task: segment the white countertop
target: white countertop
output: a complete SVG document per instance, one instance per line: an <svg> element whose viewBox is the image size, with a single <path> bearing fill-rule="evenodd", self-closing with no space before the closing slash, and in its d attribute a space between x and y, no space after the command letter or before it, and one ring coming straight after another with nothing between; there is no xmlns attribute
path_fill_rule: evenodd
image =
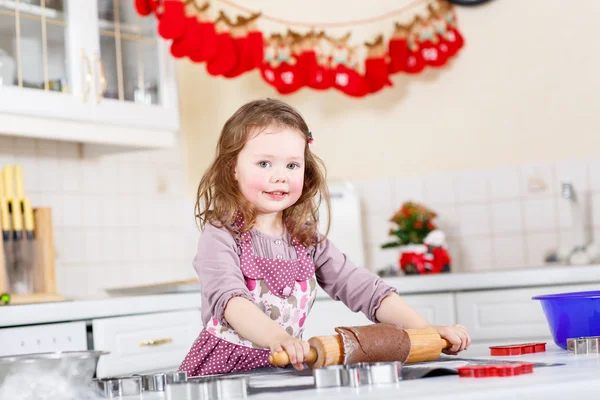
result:
<svg viewBox="0 0 600 400"><path fill-rule="evenodd" d="M353 399L394 400L399 398L417 400L472 399L494 399L561 400L572 398L579 400L598 399L600 391L600 356L572 356L552 343L548 343L546 352L519 356L493 358L517 361L538 362L551 364L558 363L565 365L538 367L534 368L534 373L510 377L464 378L454 375L401 381L395 384L374 386L309 389L283 392L274 392L254 394L247 398L254 400L266 400L286 398L292 398L296 400L307 400L315 398L336 400L341 399ZM130 396L119 398L117 400L167 400L165 393L149 392L139 396ZM482 347L476 350L480 357L471 356L471 358L491 359L488 347Z"/></svg>
<svg viewBox="0 0 600 400"><path fill-rule="evenodd" d="M526 268L492 271L470 272L461 273L457 272L429 275L416 275L385 278L386 282L398 288L401 294L458 291L464 291L498 289L506 289L523 287L550 286L598 282L600 287L600 265L571 266L563 265L559 266L548 266L533 268Z"/></svg>
<svg viewBox="0 0 600 400"><path fill-rule="evenodd" d="M201 301L200 292L187 292L187 293L133 296L106 297L89 299L77 299L64 302L7 306L0 307L0 327L24 325L63 321L86 320L107 317L199 308ZM405 276L384 278L386 282L398 288L400 294L415 294L445 292L517 288L521 287L550 286L598 282L600 287L600 265L590 265L588 266L557 266L536 268L463 273L450 273L422 276ZM330 298L323 290L318 290L318 298L323 299Z"/></svg>

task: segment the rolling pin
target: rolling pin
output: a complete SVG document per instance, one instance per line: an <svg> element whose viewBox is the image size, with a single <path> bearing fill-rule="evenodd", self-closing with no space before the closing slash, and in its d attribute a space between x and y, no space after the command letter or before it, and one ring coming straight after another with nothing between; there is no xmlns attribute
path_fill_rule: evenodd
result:
<svg viewBox="0 0 600 400"><path fill-rule="evenodd" d="M308 339L310 346L309 354L305 361L308 366L313 369L334 365L351 364L358 362L384 362L399 361L405 363L412 363L437 360L443 350L451 347L451 343L441 337L435 329L426 328L422 329L402 329L396 326L387 324L375 324L361 327L344 327L336 328L338 334L329 336L318 336ZM269 362L274 365L285 366L290 363L288 354L284 351L270 353Z"/></svg>

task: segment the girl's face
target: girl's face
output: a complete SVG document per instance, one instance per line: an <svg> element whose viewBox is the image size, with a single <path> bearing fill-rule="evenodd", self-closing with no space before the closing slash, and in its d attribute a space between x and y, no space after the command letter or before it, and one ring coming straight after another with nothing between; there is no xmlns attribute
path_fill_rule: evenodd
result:
<svg viewBox="0 0 600 400"><path fill-rule="evenodd" d="M235 168L235 176L241 192L247 200L251 202L260 214L278 213L293 205L301 197L304 178L304 155L306 140L300 132L287 127L268 127L257 134L252 135L239 154Z"/></svg>

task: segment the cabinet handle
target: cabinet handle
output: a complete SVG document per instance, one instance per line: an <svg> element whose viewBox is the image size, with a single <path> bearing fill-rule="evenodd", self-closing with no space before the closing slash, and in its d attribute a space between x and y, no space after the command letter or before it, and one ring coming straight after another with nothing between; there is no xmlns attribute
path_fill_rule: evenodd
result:
<svg viewBox="0 0 600 400"><path fill-rule="evenodd" d="M83 94L83 101L86 103L90 92L92 80L92 77L91 64L89 59L85 54L84 50L82 48L81 53L81 57L85 67L84 89Z"/></svg>
<svg viewBox="0 0 600 400"><path fill-rule="evenodd" d="M156 346L169 343L173 341L173 339L171 338L162 338L164 339L146 340L141 342L140 345L141 346Z"/></svg>
<svg viewBox="0 0 600 400"><path fill-rule="evenodd" d="M100 70L100 85L101 89L100 90L97 94L97 98L96 100L98 104L99 104L106 91L107 87L107 83L105 66L99 55L96 52L95 56L95 60Z"/></svg>

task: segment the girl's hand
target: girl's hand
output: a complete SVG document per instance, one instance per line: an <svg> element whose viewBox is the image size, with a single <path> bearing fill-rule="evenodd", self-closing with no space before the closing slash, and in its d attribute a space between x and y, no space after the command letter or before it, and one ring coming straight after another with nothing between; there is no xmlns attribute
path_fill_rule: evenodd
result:
<svg viewBox="0 0 600 400"><path fill-rule="evenodd" d="M287 335L278 338L270 347L272 352L279 352L285 350L289 357L291 363L296 370L300 371L304 369L303 362L308 356L310 348L309 343L300 340L294 337Z"/></svg>
<svg viewBox="0 0 600 400"><path fill-rule="evenodd" d="M465 327L459 324L452 326L433 326L437 330L441 337L445 339L453 345L451 347L443 350L444 353L447 354L455 355L463 350L467 350L471 343L471 339Z"/></svg>

